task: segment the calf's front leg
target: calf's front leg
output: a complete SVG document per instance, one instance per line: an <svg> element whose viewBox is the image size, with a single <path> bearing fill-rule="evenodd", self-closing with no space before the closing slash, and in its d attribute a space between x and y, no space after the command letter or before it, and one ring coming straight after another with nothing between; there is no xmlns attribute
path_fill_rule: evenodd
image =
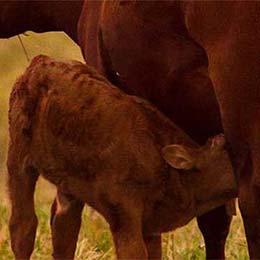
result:
<svg viewBox="0 0 260 260"><path fill-rule="evenodd" d="M124 206L125 210L119 209L120 214L116 216L116 221L112 221L110 224L117 256L118 259L141 259L143 260L148 259L147 251L144 240L142 232L142 228L141 217L139 213L138 215L138 211L132 210L137 207L129 205L125 207Z"/></svg>

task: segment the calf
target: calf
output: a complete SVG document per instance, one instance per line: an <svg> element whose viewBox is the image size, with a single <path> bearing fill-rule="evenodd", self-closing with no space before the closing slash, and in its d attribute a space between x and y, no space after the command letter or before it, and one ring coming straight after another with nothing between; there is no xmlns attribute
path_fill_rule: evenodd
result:
<svg viewBox="0 0 260 260"><path fill-rule="evenodd" d="M160 234L184 225L193 218L221 205L236 195L236 185L227 153L224 149L224 140L221 135L212 139L203 147L197 145L194 141L149 103L143 99L127 95L112 85L92 68L79 62L59 62L45 56L37 56L26 71L15 84L11 95L9 117L10 142L8 156L9 188L12 207L10 226L12 248L17 259L29 259L33 249L37 220L34 210L33 194L36 182L39 174L58 187L58 194L52 209L53 258L58 259L73 259L80 223L81 212L85 202L104 216L111 228L118 258L129 259L161 258Z"/></svg>

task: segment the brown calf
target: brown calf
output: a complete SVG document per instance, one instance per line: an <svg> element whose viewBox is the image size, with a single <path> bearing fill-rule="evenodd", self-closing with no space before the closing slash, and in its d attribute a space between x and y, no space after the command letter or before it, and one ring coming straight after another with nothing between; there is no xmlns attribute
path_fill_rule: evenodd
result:
<svg viewBox="0 0 260 260"><path fill-rule="evenodd" d="M195 216L201 215L209 210L221 205L236 195L236 185L229 160L224 148L224 138L218 135L201 148L180 129L145 100L125 94L113 86L92 68L79 62L59 62L45 56L37 56L27 70L16 83L11 94L9 115L10 133L10 143L8 157L9 186L12 209L10 225L12 248L17 259L29 259L33 249L37 220L34 210L33 194L36 182L39 174L57 186L58 194L52 210L53 255L55 259L73 259L80 223L81 212L85 202L90 205L103 215L110 225L118 258L127 259L137 258L142 259L161 258L160 238L162 232L169 231L185 224Z"/></svg>

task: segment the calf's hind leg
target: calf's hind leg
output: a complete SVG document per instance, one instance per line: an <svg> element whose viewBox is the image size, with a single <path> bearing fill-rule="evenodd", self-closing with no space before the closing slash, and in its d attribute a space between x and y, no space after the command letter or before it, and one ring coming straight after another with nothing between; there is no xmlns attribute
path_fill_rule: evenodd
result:
<svg viewBox="0 0 260 260"><path fill-rule="evenodd" d="M68 176L65 180L63 180L60 186L60 190L67 193L72 194L78 199L85 201L89 200L99 206L99 211L105 218L109 222L111 229L118 259L147 259L147 252L142 233L142 214L143 206L138 200L130 201L128 195L126 199L123 191L121 195L117 190L117 198L120 198L120 202L110 199L111 194L102 193L101 196L95 189L96 187L90 182L85 181L82 179ZM69 259L69 257L60 257L60 259ZM64 240L64 234L59 239ZM58 258L59 254L53 254ZM58 202L56 207L59 208ZM52 221L55 221L54 217Z"/></svg>
<svg viewBox="0 0 260 260"><path fill-rule="evenodd" d="M21 153L16 152L10 147L8 157L8 185L11 203L11 215L9 223L9 227L11 239L11 246L15 256L15 259L21 259L25 260L30 258L33 250L37 225L37 219L34 208L34 195L35 185L38 177L38 173L28 164L26 158L18 158L19 156L21 157Z"/></svg>
<svg viewBox="0 0 260 260"><path fill-rule="evenodd" d="M81 216L84 205L84 203L70 195L63 193L59 189L56 198L52 205L51 212L51 227L52 231L53 251L53 255L54 259L73 259L76 247L79 232L81 223Z"/></svg>

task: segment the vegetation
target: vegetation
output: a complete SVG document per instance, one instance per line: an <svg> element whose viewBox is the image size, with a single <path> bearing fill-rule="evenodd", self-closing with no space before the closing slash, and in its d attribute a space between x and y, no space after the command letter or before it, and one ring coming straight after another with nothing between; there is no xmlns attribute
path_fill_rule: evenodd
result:
<svg viewBox="0 0 260 260"><path fill-rule="evenodd" d="M6 40L0 40L0 147L0 166L1 170L0 193L0 260L14 259L10 247L10 242L7 224L9 213L9 205L5 182L6 182L6 171L5 164L8 139L7 128L7 120L8 100L12 85L17 76L22 73L28 63L25 55L17 37ZM101 216L86 208L83 215L83 221L77 248L76 259L114 259L114 252L109 227ZM205 246L195 220L175 232L168 233L163 235L163 259L201 259L205 258ZM29 36L21 36L30 59L39 54L46 54L58 58L73 59L82 60L79 48L74 44L63 34L59 33L37 34L29 33ZM50 259L51 251L51 237L49 225L49 216L50 206L55 195L55 188L41 179L36 190L36 210L39 222L33 257L34 260L39 260ZM226 247L227 259L248 259L246 243L241 218L239 215L234 218Z"/></svg>

